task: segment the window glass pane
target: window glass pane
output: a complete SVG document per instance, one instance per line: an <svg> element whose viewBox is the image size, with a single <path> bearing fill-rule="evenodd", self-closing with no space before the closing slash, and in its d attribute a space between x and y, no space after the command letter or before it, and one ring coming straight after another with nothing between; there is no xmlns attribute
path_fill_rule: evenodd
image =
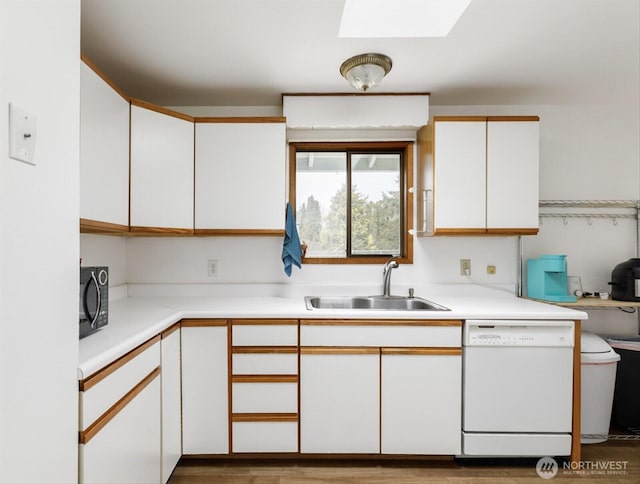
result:
<svg viewBox="0 0 640 484"><path fill-rule="evenodd" d="M351 251L353 255L401 255L401 240L400 167L400 154L369 154L353 154L351 160L351 242L352 246Z"/></svg>
<svg viewBox="0 0 640 484"><path fill-rule="evenodd" d="M306 256L323 258L338 257L346 257L346 209L347 203L346 180L346 152L296 152L296 220L301 243L308 245Z"/></svg>

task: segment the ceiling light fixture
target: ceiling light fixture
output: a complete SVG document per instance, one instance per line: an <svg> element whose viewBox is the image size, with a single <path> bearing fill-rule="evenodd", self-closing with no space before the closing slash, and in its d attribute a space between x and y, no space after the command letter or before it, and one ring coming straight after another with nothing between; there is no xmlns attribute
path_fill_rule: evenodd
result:
<svg viewBox="0 0 640 484"><path fill-rule="evenodd" d="M377 53L365 53L350 58L344 61L340 68L340 73L354 88L365 92L378 85L383 78L392 69L392 61L388 56Z"/></svg>

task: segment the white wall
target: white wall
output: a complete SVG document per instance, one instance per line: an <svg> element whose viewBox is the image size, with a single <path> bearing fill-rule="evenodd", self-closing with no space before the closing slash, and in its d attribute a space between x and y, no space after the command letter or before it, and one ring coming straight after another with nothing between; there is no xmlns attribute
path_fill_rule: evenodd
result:
<svg viewBox="0 0 640 484"><path fill-rule="evenodd" d="M0 0L0 482L69 483L77 480L77 441L78 287L78 210L80 0ZM37 116L36 167L8 158L8 102L14 103Z"/></svg>

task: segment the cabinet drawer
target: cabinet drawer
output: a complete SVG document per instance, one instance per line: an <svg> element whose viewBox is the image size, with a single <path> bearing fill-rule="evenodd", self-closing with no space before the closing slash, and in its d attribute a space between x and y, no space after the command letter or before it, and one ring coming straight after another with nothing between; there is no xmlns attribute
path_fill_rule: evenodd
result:
<svg viewBox="0 0 640 484"><path fill-rule="evenodd" d="M297 413L298 409L298 384L296 380L295 382L232 382L232 413Z"/></svg>
<svg viewBox="0 0 640 484"><path fill-rule="evenodd" d="M160 451L161 429L160 423L161 415L161 382L157 375L154 379L121 408L104 426L81 439L79 447L79 484L102 483L161 483L161 458Z"/></svg>
<svg viewBox="0 0 640 484"><path fill-rule="evenodd" d="M369 322L361 324L354 324L348 321L338 324L332 324L316 320L301 321L300 334L300 346L336 346L399 347L460 347L462 335L461 321L448 321L420 322L404 324L381 321Z"/></svg>
<svg viewBox="0 0 640 484"><path fill-rule="evenodd" d="M233 422L232 427L232 442L233 452L298 452L298 422L266 422L254 421L252 422Z"/></svg>
<svg viewBox="0 0 640 484"><path fill-rule="evenodd" d="M298 346L298 328L297 321L293 320L280 321L276 320L267 320L263 321L239 322L234 321L232 328L232 346Z"/></svg>
<svg viewBox="0 0 640 484"><path fill-rule="evenodd" d="M160 335L128 353L101 370L80 382L80 392L79 396L80 410L79 415L80 430L84 430L142 380L161 364L160 353Z"/></svg>
<svg viewBox="0 0 640 484"><path fill-rule="evenodd" d="M234 353L232 356L232 371L234 375L271 375L275 374L284 375L294 375L298 374L298 356L297 351L294 353L289 353L285 354L281 353Z"/></svg>

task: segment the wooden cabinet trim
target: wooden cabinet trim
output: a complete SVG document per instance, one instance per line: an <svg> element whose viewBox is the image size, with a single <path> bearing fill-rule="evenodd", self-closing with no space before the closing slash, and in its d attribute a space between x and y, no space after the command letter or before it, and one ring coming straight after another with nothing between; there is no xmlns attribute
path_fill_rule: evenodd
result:
<svg viewBox="0 0 640 484"><path fill-rule="evenodd" d="M194 118L192 116L165 108L136 98L131 98L131 105L141 108L149 110L180 119L191 122L194 122Z"/></svg>
<svg viewBox="0 0 640 484"><path fill-rule="evenodd" d="M131 101L130 97L125 94L113 81L109 78L91 61L84 55L81 55L81 60L92 70L104 81L127 102Z"/></svg>
<svg viewBox="0 0 640 484"><path fill-rule="evenodd" d="M458 320L382 320L332 319L304 319L299 321L301 325L328 326L447 326L462 327L462 321Z"/></svg>
<svg viewBox="0 0 640 484"><path fill-rule="evenodd" d="M313 346L311 347L300 347L300 355L342 355L340 354L349 355L367 355L371 354L380 355L380 347L317 347Z"/></svg>
<svg viewBox="0 0 640 484"><path fill-rule="evenodd" d="M280 229L194 229L194 236L253 236L276 237L280 237L284 236L285 231Z"/></svg>
<svg viewBox="0 0 640 484"><path fill-rule="evenodd" d="M178 322L173 324L173 325L166 329L160 334L162 339L166 338L176 331L180 329L181 325L181 322Z"/></svg>
<svg viewBox="0 0 640 484"><path fill-rule="evenodd" d="M231 416L231 422L298 422L298 413L233 413Z"/></svg>
<svg viewBox="0 0 640 484"><path fill-rule="evenodd" d="M485 235L487 232L486 228L436 228L434 231L434 235L459 236L466 236Z"/></svg>
<svg viewBox="0 0 640 484"><path fill-rule="evenodd" d="M536 228L487 228L486 232L488 236L489 235L537 235L540 229Z"/></svg>
<svg viewBox="0 0 640 484"><path fill-rule="evenodd" d="M488 116L486 121L497 122L539 122L540 120L539 116Z"/></svg>
<svg viewBox="0 0 640 484"><path fill-rule="evenodd" d="M434 116L432 119L433 123L440 122L487 122L487 116Z"/></svg>
<svg viewBox="0 0 640 484"><path fill-rule="evenodd" d="M180 322L182 327L224 327L228 326L228 320L224 319L208 319L204 318L202 319L184 319Z"/></svg>
<svg viewBox="0 0 640 484"><path fill-rule="evenodd" d="M233 375L231 378L232 383L298 383L298 375L280 375L262 374L260 375Z"/></svg>
<svg viewBox="0 0 640 484"><path fill-rule="evenodd" d="M381 355L431 355L454 356L462 356L462 350L460 347L456 348L430 347L426 347L422 348L381 348Z"/></svg>
<svg viewBox="0 0 640 484"><path fill-rule="evenodd" d="M129 231L131 235L142 236L160 236L164 235L173 236L191 236L194 234L194 230L190 228L180 228L158 227L134 226L130 226Z"/></svg>
<svg viewBox="0 0 640 484"><path fill-rule="evenodd" d="M275 116L255 117L247 116L245 117L195 117L194 119L195 123L242 123L246 124L269 123L286 123L286 117L281 116L279 117Z"/></svg>
<svg viewBox="0 0 640 484"><path fill-rule="evenodd" d="M298 325L298 320L294 319L233 319L231 321L232 325Z"/></svg>
<svg viewBox="0 0 640 484"><path fill-rule="evenodd" d="M235 346L230 349L232 354L298 354L298 348L294 346L287 347L273 346L264 346L260 347L252 346Z"/></svg>
<svg viewBox="0 0 640 484"><path fill-rule="evenodd" d="M581 462L581 370L581 320L574 320L574 327L573 380L573 397L572 420L572 438L570 462Z"/></svg>
<svg viewBox="0 0 640 484"><path fill-rule="evenodd" d="M539 116L527 115L521 115L513 116L509 115L493 116L475 116L434 116L432 119L433 122L506 122L539 122Z"/></svg>
<svg viewBox="0 0 640 484"><path fill-rule="evenodd" d="M134 387L103 414L84 431L79 432L79 444L86 444L103 428L122 410L157 377L161 374L161 368L158 366Z"/></svg>
<svg viewBox="0 0 640 484"><path fill-rule="evenodd" d="M84 392L88 390L123 366L130 361L155 344L160 341L161 337L159 334L133 349L116 360L107 366L101 369L79 382L79 390Z"/></svg>
<svg viewBox="0 0 640 484"><path fill-rule="evenodd" d="M79 222L80 228L80 233L98 234L107 235L129 235L129 226L125 225L119 224L88 219L80 218Z"/></svg>

